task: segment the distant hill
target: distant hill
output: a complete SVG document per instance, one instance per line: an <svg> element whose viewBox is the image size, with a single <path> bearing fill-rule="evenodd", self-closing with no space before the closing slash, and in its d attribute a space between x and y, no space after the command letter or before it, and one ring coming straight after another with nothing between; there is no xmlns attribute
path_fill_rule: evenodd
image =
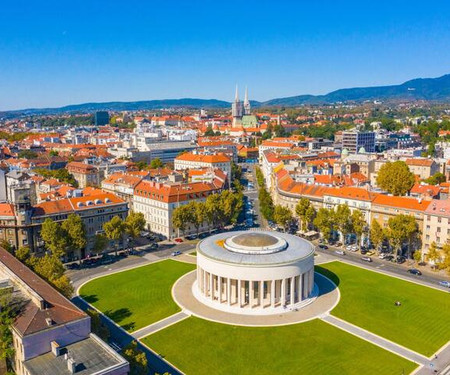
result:
<svg viewBox="0 0 450 375"><path fill-rule="evenodd" d="M252 107L267 106L284 106L289 107L307 104L327 104L339 102L358 102L378 100L384 101L403 100L415 101L420 100L450 102L450 74L435 78L421 78L411 80L399 85L353 88L340 89L324 95L302 95L290 97L273 99L263 102L251 101ZM121 111L130 110L147 110L167 108L202 108L209 109L214 108L221 109L230 108L231 102L212 99L181 98L183 99L172 99L124 102L89 103L70 105L58 108L27 109L21 110L0 112L0 117L14 115L49 114L68 113L91 112L99 110Z"/></svg>
<svg viewBox="0 0 450 375"><path fill-rule="evenodd" d="M310 95L303 95L291 97L269 100L261 104L267 106L275 105L278 106L294 106L304 104L323 104L341 102L360 102L368 100L380 100L384 101L393 100L409 100L413 101L417 100L438 101L450 101L450 73L441 77L435 78L421 78L411 80L399 85L383 86L359 88L349 88L336 90L325 95L320 95L316 96Z"/></svg>

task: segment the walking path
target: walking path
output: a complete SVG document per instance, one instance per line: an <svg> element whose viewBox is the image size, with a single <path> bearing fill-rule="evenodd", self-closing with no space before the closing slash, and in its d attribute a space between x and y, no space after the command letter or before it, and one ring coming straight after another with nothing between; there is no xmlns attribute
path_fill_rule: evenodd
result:
<svg viewBox="0 0 450 375"><path fill-rule="evenodd" d="M182 320L190 316L182 311L181 311L157 322L142 328L138 330L131 333L132 336L136 339L140 339L155 332L165 328Z"/></svg>
<svg viewBox="0 0 450 375"><path fill-rule="evenodd" d="M394 343L390 341L372 333L347 322L330 315L326 315L321 317L322 320L345 331L363 339L380 347L384 349L388 350L413 362L421 365L425 365L430 362L428 358L422 355L404 347Z"/></svg>

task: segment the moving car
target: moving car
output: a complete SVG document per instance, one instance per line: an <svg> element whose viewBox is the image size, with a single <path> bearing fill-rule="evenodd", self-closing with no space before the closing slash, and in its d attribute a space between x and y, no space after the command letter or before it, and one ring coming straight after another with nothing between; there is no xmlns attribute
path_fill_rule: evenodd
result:
<svg viewBox="0 0 450 375"><path fill-rule="evenodd" d="M318 248L325 250L328 249L328 246L323 244L319 244L321 245L318 245Z"/></svg>
<svg viewBox="0 0 450 375"><path fill-rule="evenodd" d="M421 271L417 269L413 268L410 269L409 268L407 272L412 274L418 276L422 275Z"/></svg>
<svg viewBox="0 0 450 375"><path fill-rule="evenodd" d="M179 251L174 251L176 252L172 252L172 256L177 256L181 254L181 252Z"/></svg>
<svg viewBox="0 0 450 375"><path fill-rule="evenodd" d="M345 255L346 254L345 251L341 250L335 250L335 253L339 255Z"/></svg>
<svg viewBox="0 0 450 375"><path fill-rule="evenodd" d="M441 281L440 280L439 285L449 288L450 288L450 281L447 281L443 280L445 281Z"/></svg>
<svg viewBox="0 0 450 375"><path fill-rule="evenodd" d="M174 241L178 243L182 243L183 241L183 239L181 238L175 238Z"/></svg>
<svg viewBox="0 0 450 375"><path fill-rule="evenodd" d="M368 256L364 256L360 259L363 261L370 262L372 262L372 258Z"/></svg>

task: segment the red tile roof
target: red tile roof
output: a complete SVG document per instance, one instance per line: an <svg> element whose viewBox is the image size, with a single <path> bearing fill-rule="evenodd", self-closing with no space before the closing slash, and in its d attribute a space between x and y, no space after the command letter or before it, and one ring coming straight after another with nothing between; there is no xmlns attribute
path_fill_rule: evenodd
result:
<svg viewBox="0 0 450 375"><path fill-rule="evenodd" d="M11 254L4 249L0 247L0 263L24 283L43 300L41 306L36 305L35 303L30 301L25 307L24 311L15 319L14 326L19 332L23 336L35 333L49 328L46 319L49 318L53 322L53 326L67 323L88 317L87 315L22 263Z"/></svg>

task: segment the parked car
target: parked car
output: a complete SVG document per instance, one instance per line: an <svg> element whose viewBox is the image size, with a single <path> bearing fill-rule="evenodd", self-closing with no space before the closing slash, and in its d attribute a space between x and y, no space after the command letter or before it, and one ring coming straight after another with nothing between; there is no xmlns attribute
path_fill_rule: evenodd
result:
<svg viewBox="0 0 450 375"><path fill-rule="evenodd" d="M418 276L422 275L422 272L420 270L413 268L410 269L409 268L407 272L412 274Z"/></svg>
<svg viewBox="0 0 450 375"><path fill-rule="evenodd" d="M397 257L395 261L397 262L395 263L402 264L406 262L406 258L402 256L398 256L400 257Z"/></svg>
<svg viewBox="0 0 450 375"><path fill-rule="evenodd" d="M149 248L152 250L154 250L158 248L160 246L156 243L152 243Z"/></svg>
<svg viewBox="0 0 450 375"><path fill-rule="evenodd" d="M341 250L335 250L335 253L339 255L345 255L346 254L345 251Z"/></svg>
<svg viewBox="0 0 450 375"><path fill-rule="evenodd" d="M441 281L440 280L439 285L449 288L450 288L450 281L449 281L443 280L445 281Z"/></svg>
<svg viewBox="0 0 450 375"><path fill-rule="evenodd" d="M364 256L360 259L363 261L370 262L372 262L372 258L368 256Z"/></svg>
<svg viewBox="0 0 450 375"><path fill-rule="evenodd" d="M323 244L319 244L318 247L319 248L325 250L329 249L328 248L328 246Z"/></svg>
<svg viewBox="0 0 450 375"><path fill-rule="evenodd" d="M181 254L181 252L179 251L174 251L176 252L172 252L172 256L177 256Z"/></svg>
<svg viewBox="0 0 450 375"><path fill-rule="evenodd" d="M365 254L368 256L372 256L375 255L375 252L373 251L369 251Z"/></svg>
<svg viewBox="0 0 450 375"><path fill-rule="evenodd" d="M174 241L178 243L182 243L183 241L183 239L181 238L175 238Z"/></svg>
<svg viewBox="0 0 450 375"><path fill-rule="evenodd" d="M368 253L368 250L366 249L361 249L360 251L362 255L364 255Z"/></svg>
<svg viewBox="0 0 450 375"><path fill-rule="evenodd" d="M378 257L380 259L386 259L389 255L390 254L384 253L380 253Z"/></svg>

